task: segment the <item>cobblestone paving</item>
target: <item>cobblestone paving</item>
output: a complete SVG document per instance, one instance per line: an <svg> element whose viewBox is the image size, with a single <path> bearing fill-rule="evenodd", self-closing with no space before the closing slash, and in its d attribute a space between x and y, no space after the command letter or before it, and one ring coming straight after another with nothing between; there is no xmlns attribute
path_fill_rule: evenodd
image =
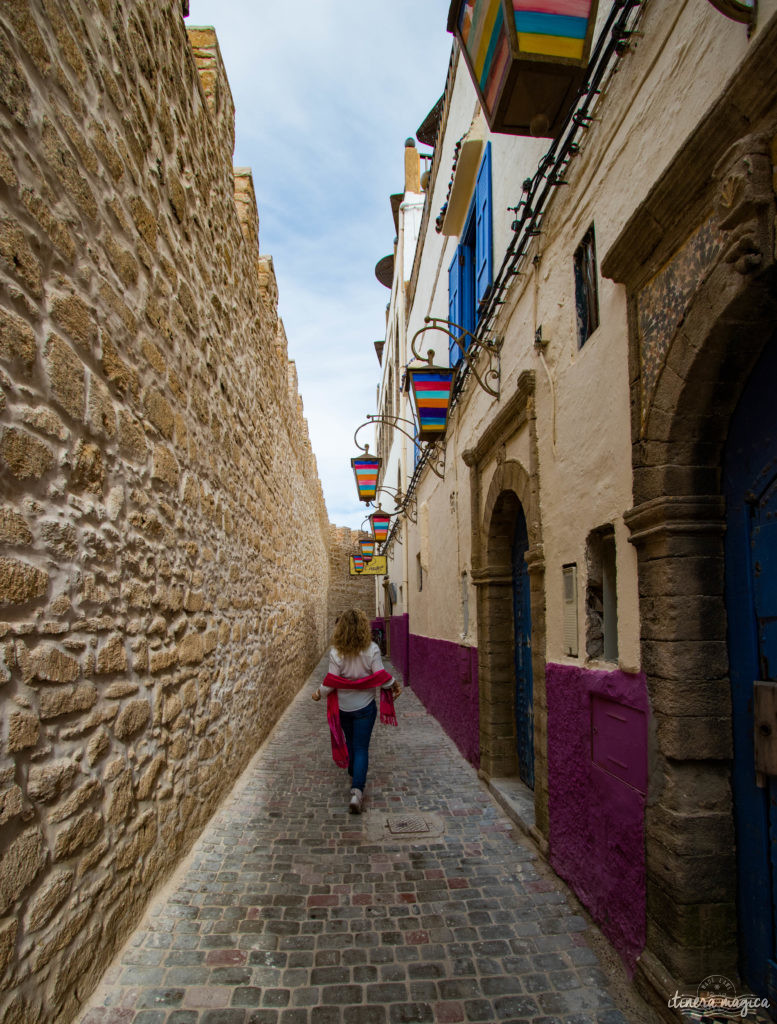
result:
<svg viewBox="0 0 777 1024"><path fill-rule="evenodd" d="M331 760L323 701L315 705L309 696L326 668L322 662L199 840L189 858L150 911L82 1015L82 1024L386 1024L531 1021L535 1024L634 1024L645 1019L603 968L589 941L593 933L534 850L512 827L470 767L409 689L398 700L399 729L375 724L363 816L348 815L349 779Z"/></svg>

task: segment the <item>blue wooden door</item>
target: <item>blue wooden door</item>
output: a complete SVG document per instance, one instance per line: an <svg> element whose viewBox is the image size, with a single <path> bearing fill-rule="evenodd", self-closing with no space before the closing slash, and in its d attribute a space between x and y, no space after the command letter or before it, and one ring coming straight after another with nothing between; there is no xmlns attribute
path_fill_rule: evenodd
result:
<svg viewBox="0 0 777 1024"><path fill-rule="evenodd" d="M777 338L773 338L756 366L732 420L725 453L723 478L726 501L726 600L731 684L734 761L732 772L737 852L737 903L741 975L748 988L775 1003L777 991L777 776L758 780L754 768L753 692L755 680L777 681L777 405L773 399L773 383L777 369Z"/></svg>
<svg viewBox="0 0 777 1024"><path fill-rule="evenodd" d="M520 778L530 787L534 788L533 701L533 684L531 646L531 618L530 583L525 556L528 549L528 537L525 516L519 505L512 550L514 630L515 688L515 705L517 748Z"/></svg>

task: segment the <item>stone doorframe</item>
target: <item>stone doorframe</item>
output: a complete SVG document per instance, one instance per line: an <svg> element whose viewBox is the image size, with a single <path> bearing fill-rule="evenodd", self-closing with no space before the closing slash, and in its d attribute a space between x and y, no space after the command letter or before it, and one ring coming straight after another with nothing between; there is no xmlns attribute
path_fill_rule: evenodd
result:
<svg viewBox="0 0 777 1024"><path fill-rule="evenodd" d="M545 651L546 641L544 563L539 506L539 478L534 398L535 372L526 370L519 378L515 390L472 448L463 451L463 460L470 470L471 524L471 578L477 589L478 655L480 730L480 770L486 779L518 775L515 717L515 672L513 652L512 544L516 504L520 502L526 518L529 546L526 558L530 578L534 729L535 782L534 797L537 838L543 846L548 836L547 764L547 707L545 691ZM505 443L527 424L530 438L530 467L505 458ZM485 476L486 466L496 458L496 467L488 482ZM482 514L481 507L483 488L487 481L488 489Z"/></svg>
<svg viewBox="0 0 777 1024"><path fill-rule="evenodd" d="M625 517L638 553L642 660L656 727L646 817L647 943L634 980L666 1012L666 998L714 973L737 979L737 942L735 844L730 774L732 751L731 709L724 595L724 506L719 469L730 420L750 371L777 324L777 278L773 176L777 112L766 105L777 92L777 23L761 36L731 88L696 130L602 261L603 274L625 284L628 292L634 507ZM761 121L760 131L737 139L743 124ZM706 168L717 168L711 183Z"/></svg>

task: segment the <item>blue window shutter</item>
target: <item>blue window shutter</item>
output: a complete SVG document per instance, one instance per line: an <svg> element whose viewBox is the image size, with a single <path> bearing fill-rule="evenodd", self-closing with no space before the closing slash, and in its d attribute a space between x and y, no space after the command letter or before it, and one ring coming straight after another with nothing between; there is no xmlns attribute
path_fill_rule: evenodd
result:
<svg viewBox="0 0 777 1024"><path fill-rule="evenodd" d="M462 292L462 262L460 258L461 248L458 246L448 270L449 282L449 321L461 325L462 310L461 306ZM449 365L456 365L462 358L460 349L453 339L449 337Z"/></svg>
<svg viewBox="0 0 777 1024"><path fill-rule="evenodd" d="M491 170L491 144L489 141L477 177L475 193L476 236L475 253L475 308L477 309L492 281L492 193Z"/></svg>

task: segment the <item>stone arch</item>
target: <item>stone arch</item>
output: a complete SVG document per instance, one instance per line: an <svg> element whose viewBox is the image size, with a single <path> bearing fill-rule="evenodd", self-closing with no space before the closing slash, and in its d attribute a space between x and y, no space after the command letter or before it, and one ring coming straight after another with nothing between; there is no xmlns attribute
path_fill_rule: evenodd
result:
<svg viewBox="0 0 777 1024"><path fill-rule="evenodd" d="M535 808L541 833L547 805L545 666L545 615L544 572L536 481L518 461L505 460L498 462L487 491L482 522L483 567L479 574L478 622L479 626L480 730L481 769L489 777L517 776L515 721L515 672L513 654L512 566L511 561L512 542L519 506L525 514L530 547L526 557L530 576L532 623L532 667L534 683Z"/></svg>
<svg viewBox="0 0 777 1024"><path fill-rule="evenodd" d="M714 224L720 251L662 346L660 369L653 381L647 380L645 351L640 352L640 387L633 396L632 460L634 473L634 508L625 516L639 558L641 649L656 731L646 823L648 942L641 969L657 977L666 968L673 977L691 981L714 971L737 976L737 942L733 808L730 785L732 734L724 596L724 502L721 490L721 461L730 419L756 360L777 326L777 269L774 263L774 197L768 148L763 140L749 137L732 147L719 170ZM699 932L698 921L716 922ZM645 292L631 296L633 309Z"/></svg>

